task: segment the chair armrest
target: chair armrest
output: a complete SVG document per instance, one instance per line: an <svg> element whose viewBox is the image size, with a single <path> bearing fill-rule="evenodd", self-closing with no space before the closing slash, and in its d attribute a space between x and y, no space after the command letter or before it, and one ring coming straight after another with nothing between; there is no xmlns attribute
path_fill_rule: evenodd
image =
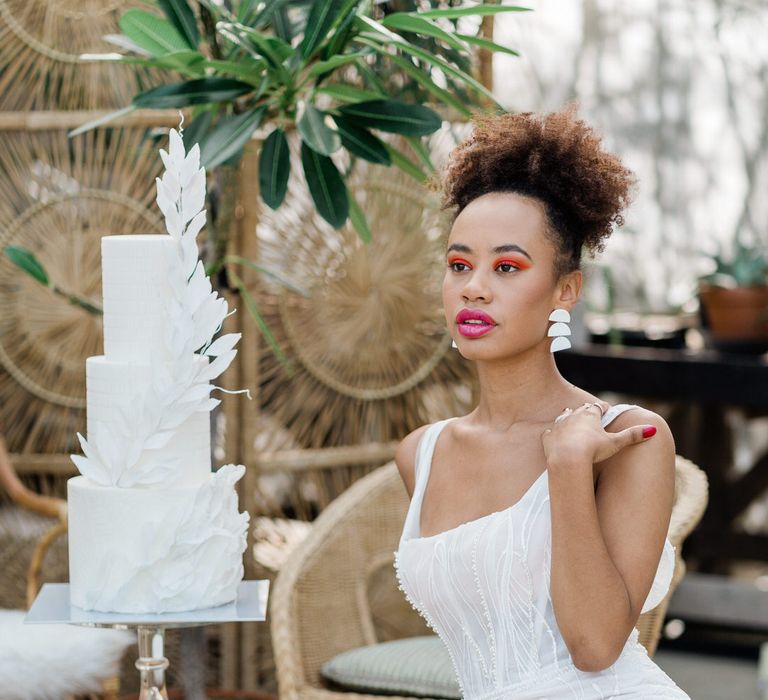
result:
<svg viewBox="0 0 768 700"><path fill-rule="evenodd" d="M67 505L66 500L37 494L29 489L21 482L14 469L7 451L4 439L0 436L0 487L4 488L14 502L25 509L43 516L55 518L61 521L67 521Z"/></svg>

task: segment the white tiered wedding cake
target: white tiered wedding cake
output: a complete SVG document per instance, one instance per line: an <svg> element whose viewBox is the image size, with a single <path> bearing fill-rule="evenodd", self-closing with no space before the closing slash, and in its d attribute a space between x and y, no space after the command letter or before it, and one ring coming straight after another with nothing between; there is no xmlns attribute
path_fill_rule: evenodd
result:
<svg viewBox="0 0 768 700"><path fill-rule="evenodd" d="M78 434L85 456L71 456L82 475L68 481L70 604L89 610L130 613L171 612L211 607L233 601L243 574L243 557L249 514L239 512L235 485L245 471L242 465L225 465L212 474L210 452L210 412L220 401L210 398L213 382L231 363L240 334L227 334L213 340L228 312L227 302L214 291L198 257L196 238L205 223L205 170L199 167L199 149L196 144L186 155L180 134L171 129L169 153L159 151L167 170L157 182L158 200L169 234L107 236L102 239L104 355L86 359L87 440Z"/></svg>

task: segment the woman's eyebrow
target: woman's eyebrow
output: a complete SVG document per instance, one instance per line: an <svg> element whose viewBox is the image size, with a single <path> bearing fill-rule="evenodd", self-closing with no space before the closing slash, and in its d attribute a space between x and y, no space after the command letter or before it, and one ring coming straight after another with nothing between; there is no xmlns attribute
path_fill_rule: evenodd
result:
<svg viewBox="0 0 768 700"><path fill-rule="evenodd" d="M520 252L533 262L531 256L521 247L515 244L504 244L491 249L492 253L497 254L509 252ZM472 249L467 245L459 243L453 243L446 249L446 254L453 250L466 253L473 253Z"/></svg>

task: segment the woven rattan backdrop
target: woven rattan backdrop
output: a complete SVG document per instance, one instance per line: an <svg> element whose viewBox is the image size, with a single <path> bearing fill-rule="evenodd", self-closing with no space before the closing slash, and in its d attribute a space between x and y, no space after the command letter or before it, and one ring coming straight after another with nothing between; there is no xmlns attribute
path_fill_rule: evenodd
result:
<svg viewBox="0 0 768 700"><path fill-rule="evenodd" d="M122 2L118 0L0 0L0 111L116 109L130 104L131 98L151 76L152 86L161 82L160 77L140 67L110 63L84 61L79 55L86 53L107 53L118 50L102 38L106 35L119 33L118 17L132 5L141 6L140 2Z"/></svg>

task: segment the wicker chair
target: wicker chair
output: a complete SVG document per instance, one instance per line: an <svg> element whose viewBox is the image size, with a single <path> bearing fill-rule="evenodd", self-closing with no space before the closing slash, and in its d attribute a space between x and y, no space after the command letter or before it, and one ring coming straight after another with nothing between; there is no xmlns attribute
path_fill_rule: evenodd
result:
<svg viewBox="0 0 768 700"><path fill-rule="evenodd" d="M393 461L355 482L318 517L310 534L296 549L280 571L271 593L270 612L272 639L281 699L286 700L373 700L379 696L332 691L327 688L320 677L320 666L343 651L388 640L431 633L421 619L410 607L396 586L392 562L409 502ZM676 548L676 566L669 593L657 607L641 616L638 625L640 640L651 655L655 651L670 596L685 572L685 565L680 555L680 545L702 516L707 500L707 481L704 472L690 461L677 455L674 505L669 530L669 539Z"/></svg>

